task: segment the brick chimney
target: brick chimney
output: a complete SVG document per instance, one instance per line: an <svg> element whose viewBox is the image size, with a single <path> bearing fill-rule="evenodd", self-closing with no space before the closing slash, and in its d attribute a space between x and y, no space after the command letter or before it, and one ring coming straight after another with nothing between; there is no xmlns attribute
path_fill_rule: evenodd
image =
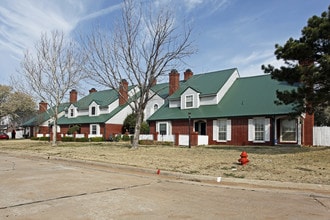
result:
<svg viewBox="0 0 330 220"><path fill-rule="evenodd" d="M184 73L184 79L185 81L192 77L193 76L193 72L189 69L187 69Z"/></svg>
<svg viewBox="0 0 330 220"><path fill-rule="evenodd" d="M152 80L151 85L154 86L157 84L157 79L154 77Z"/></svg>
<svg viewBox="0 0 330 220"><path fill-rule="evenodd" d="M77 102L77 91L74 89L73 88L70 92L70 103L74 103Z"/></svg>
<svg viewBox="0 0 330 220"><path fill-rule="evenodd" d="M98 91L94 88L91 88L89 91L90 94Z"/></svg>
<svg viewBox="0 0 330 220"><path fill-rule="evenodd" d="M42 113L46 111L47 109L48 103L47 103L43 101L42 100L39 104L39 113Z"/></svg>
<svg viewBox="0 0 330 220"><path fill-rule="evenodd" d="M177 70L173 69L169 74L169 95L171 95L178 89L179 89L180 74L179 74Z"/></svg>
<svg viewBox="0 0 330 220"><path fill-rule="evenodd" d="M123 79L120 84L119 91L119 104L120 106L125 104L127 102L128 98L128 82L124 79Z"/></svg>

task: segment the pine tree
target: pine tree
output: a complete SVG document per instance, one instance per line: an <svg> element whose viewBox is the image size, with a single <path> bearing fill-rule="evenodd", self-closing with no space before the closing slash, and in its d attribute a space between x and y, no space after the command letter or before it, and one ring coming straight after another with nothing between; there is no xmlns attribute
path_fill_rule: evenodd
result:
<svg viewBox="0 0 330 220"><path fill-rule="evenodd" d="M287 91L277 91L277 96L279 100L276 101L277 104L294 104L294 111L299 114L305 112L310 114L314 113L316 109L329 107L330 95L330 57L329 53L330 49L330 5L327 12L323 12L320 17L316 16L309 18L307 25L302 30L302 36L298 39L291 38L282 46L276 44L274 53L277 59L285 61L285 65L277 68L271 65L266 66L262 64L262 68L265 73L270 73L273 79L276 79L280 81L285 81L292 85L297 84L298 88L297 90Z"/></svg>

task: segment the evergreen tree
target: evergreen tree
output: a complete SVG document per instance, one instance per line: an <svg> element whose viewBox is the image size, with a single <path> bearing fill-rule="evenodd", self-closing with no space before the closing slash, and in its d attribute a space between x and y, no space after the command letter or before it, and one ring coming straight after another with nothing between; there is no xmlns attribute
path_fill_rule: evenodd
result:
<svg viewBox="0 0 330 220"><path fill-rule="evenodd" d="M276 50L275 51L276 59L285 61L285 66L277 68L271 65L266 66L262 64L262 68L265 73L270 73L273 79L276 79L280 81L285 81L291 84L297 84L298 88L297 90L287 91L277 91L277 95L278 99L277 104L294 104L294 111L299 114L305 112L312 114L319 108L324 108L329 106L330 96L330 57L329 53L330 49L330 5L327 12L323 12L320 17L316 16L309 18L307 25L302 30L302 36L298 39L290 38L283 46L275 45Z"/></svg>

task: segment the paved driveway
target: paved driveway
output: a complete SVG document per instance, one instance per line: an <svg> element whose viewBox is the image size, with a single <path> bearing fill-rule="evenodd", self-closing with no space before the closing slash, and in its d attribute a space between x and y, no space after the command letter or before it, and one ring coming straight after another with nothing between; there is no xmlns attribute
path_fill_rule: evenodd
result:
<svg viewBox="0 0 330 220"><path fill-rule="evenodd" d="M248 188L226 185L217 182L211 183L179 180L162 175L131 172L110 167L43 158L27 157L16 155L0 154L0 219L135 219L329 219L330 213L330 194L319 192L315 193L302 190L283 190L263 188Z"/></svg>

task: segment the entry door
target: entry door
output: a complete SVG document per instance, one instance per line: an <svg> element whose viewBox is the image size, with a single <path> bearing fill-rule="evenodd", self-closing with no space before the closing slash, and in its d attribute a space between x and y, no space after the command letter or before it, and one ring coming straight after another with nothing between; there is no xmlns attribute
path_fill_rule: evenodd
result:
<svg viewBox="0 0 330 220"><path fill-rule="evenodd" d="M198 132L199 135L206 135L206 122L204 121L199 121L195 122L195 132Z"/></svg>

